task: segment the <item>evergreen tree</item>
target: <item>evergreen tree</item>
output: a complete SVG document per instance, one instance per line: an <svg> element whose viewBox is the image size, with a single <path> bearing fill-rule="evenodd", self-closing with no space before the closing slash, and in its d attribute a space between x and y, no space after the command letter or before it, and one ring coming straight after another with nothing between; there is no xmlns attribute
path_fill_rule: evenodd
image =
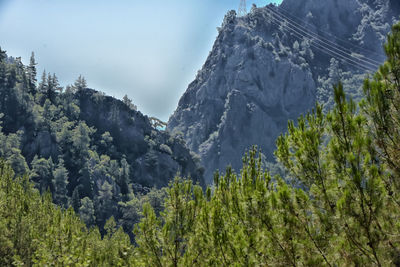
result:
<svg viewBox="0 0 400 267"><path fill-rule="evenodd" d="M75 80L74 86L76 89L77 90L81 90L87 88L87 83L85 78L81 75L79 75L79 76L76 81Z"/></svg>
<svg viewBox="0 0 400 267"><path fill-rule="evenodd" d="M36 156L35 156L32 162L32 170L30 176L30 177L35 183L40 192L43 193L47 191L48 190L52 191L54 190L53 185L53 171L52 173L53 163L51 157L47 160L44 158L40 158Z"/></svg>
<svg viewBox="0 0 400 267"><path fill-rule="evenodd" d="M45 94L47 92L47 88L48 82L46 76L46 71L44 70L42 74L40 83L39 84L38 89L40 93Z"/></svg>
<svg viewBox="0 0 400 267"><path fill-rule="evenodd" d="M65 210L54 205L49 194L40 195L33 187L27 178L15 178L14 174L9 166L0 160L0 266L45 266L50 264L56 266L136 266L133 248L129 241L129 237L120 230L115 228L115 221L110 220L107 225L108 232L103 240L97 228L92 228L88 230L71 209ZM91 203L85 199L84 203Z"/></svg>
<svg viewBox="0 0 400 267"><path fill-rule="evenodd" d="M135 110L136 112L137 108L134 104L133 104L131 99L128 99L130 98L126 95L124 95L123 99L123 103L132 110Z"/></svg>
<svg viewBox="0 0 400 267"><path fill-rule="evenodd" d="M94 188L93 173L92 168L89 160L88 160L79 171L79 177L78 181L80 190L80 194L82 197L86 196L92 199L93 199L93 192Z"/></svg>
<svg viewBox="0 0 400 267"><path fill-rule="evenodd" d="M54 181L53 182L54 189L53 198L55 203L61 206L66 208L68 203L67 191L68 179L68 172L65 167L64 164L64 160L60 157L59 157L57 166L53 172Z"/></svg>
<svg viewBox="0 0 400 267"><path fill-rule="evenodd" d="M81 201L81 207L79 208L79 212L81 220L89 227L94 225L95 222L94 207L93 203L91 199L87 197L84 197Z"/></svg>
<svg viewBox="0 0 400 267"><path fill-rule="evenodd" d="M101 229L104 224L105 224L106 220L113 216L115 211L113 205L113 197L114 195L112 185L106 181L101 185L99 192L99 195L97 200L96 211L96 217L97 223L100 227Z"/></svg>
<svg viewBox="0 0 400 267"><path fill-rule="evenodd" d="M44 93L46 97L46 99L50 100L51 103L55 103L56 97L56 91L61 91L62 89L60 86L58 79L55 74L51 75L49 72L47 75L47 84L45 88L45 92Z"/></svg>
<svg viewBox="0 0 400 267"><path fill-rule="evenodd" d="M132 195L130 200L125 202L119 202L118 204L121 215L121 219L119 221L120 225L124 228L125 232L129 233L133 233L132 232L134 228L134 225L138 223L142 217L141 215L143 203L136 197Z"/></svg>
<svg viewBox="0 0 400 267"><path fill-rule="evenodd" d="M194 232L196 228L196 219L199 213L203 198L202 189L198 186L193 186L191 180L182 181L176 178L168 190L168 198L166 198L165 211L162 216L164 225L157 219L152 207L147 202L143 207L143 218L134 232L137 236L136 241L138 245L138 252L141 258L143 264L147 263L153 266L162 266L166 265L177 266L184 266L184 255L188 247L188 240Z"/></svg>
<svg viewBox="0 0 400 267"><path fill-rule="evenodd" d="M30 58L30 63L27 69L28 86L29 90L28 92L33 95L37 94L36 93L37 73L36 66L37 64L35 60L35 55L33 51Z"/></svg>
<svg viewBox="0 0 400 267"><path fill-rule="evenodd" d="M73 130L72 140L75 154L77 159L83 160L88 158L89 154L89 150L90 142L91 141L90 136L94 131L94 130L88 127L85 122L79 122L79 124Z"/></svg>
<svg viewBox="0 0 400 267"><path fill-rule="evenodd" d="M51 100L47 99L46 99L43 105L43 117L44 127L47 131L52 132L52 130L53 120L56 114L56 108L51 102Z"/></svg>
<svg viewBox="0 0 400 267"><path fill-rule="evenodd" d="M130 167L128 163L127 162L125 157L123 157L121 161L120 175L119 173L118 178L117 184L119 185L121 192L122 195L126 195L129 194L129 181L130 173L129 169Z"/></svg>
<svg viewBox="0 0 400 267"><path fill-rule="evenodd" d="M79 193L79 191L78 187L75 187L75 189L73 191L71 199L71 205L75 212L78 213L81 206L81 201Z"/></svg>
<svg viewBox="0 0 400 267"><path fill-rule="evenodd" d="M2 50L0 46L0 63L4 63L5 59L6 61L7 56L6 51Z"/></svg>

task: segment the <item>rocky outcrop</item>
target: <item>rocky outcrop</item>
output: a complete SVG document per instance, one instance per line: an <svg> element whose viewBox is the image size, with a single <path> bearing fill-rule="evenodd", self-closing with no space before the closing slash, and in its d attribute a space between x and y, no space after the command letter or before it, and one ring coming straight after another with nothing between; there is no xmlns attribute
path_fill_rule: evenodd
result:
<svg viewBox="0 0 400 267"><path fill-rule="evenodd" d="M131 109L121 101L91 89L86 89L76 92L75 97L79 100L80 112L80 120L86 121L87 125L96 128L95 140L99 140L104 132L109 132L112 138L116 153L125 155L127 161L131 166L132 173L131 178L132 182L149 188L167 186L169 182L178 174L192 179L194 182L204 186L203 171L204 171L195 155L190 152L185 143L179 136L171 136L168 132L158 129L152 125L148 117L137 111Z"/></svg>
<svg viewBox="0 0 400 267"><path fill-rule="evenodd" d="M331 83L338 79L345 78L349 89L357 94L362 78L354 79L352 74L363 76L363 70L340 60L331 59L335 56L316 48L311 37L307 35L301 36L295 33L286 25L289 18L337 44L357 53L364 54L367 49L377 62L383 62L382 44L391 24L399 14L400 9L397 1L381 0L370 1L354 0L284 0L280 7L272 5L261 8L254 8L246 17L237 17L235 11L230 11L225 18L214 45L204 65L179 101L178 107L169 120L167 130L175 134L182 134L190 149L199 154L206 169L205 175L207 182L211 182L213 172L217 169L223 170L229 164L237 171L241 166L241 156L253 145L257 145L263 152L267 161L274 161L273 153L277 136L286 130L287 122L310 110L317 99L329 104Z"/></svg>

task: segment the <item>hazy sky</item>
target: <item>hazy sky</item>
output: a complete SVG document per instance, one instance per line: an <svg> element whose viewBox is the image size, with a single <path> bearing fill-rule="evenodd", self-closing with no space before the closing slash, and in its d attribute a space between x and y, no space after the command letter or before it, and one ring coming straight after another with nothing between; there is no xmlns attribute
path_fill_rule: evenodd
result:
<svg viewBox="0 0 400 267"><path fill-rule="evenodd" d="M44 68L47 72L56 73L62 85L72 84L79 74L85 75L90 87L119 98L127 94L144 114L167 120L175 109L179 99L205 61L217 34L216 27L220 26L226 11L238 8L239 0L114 0L0 0L0 46L11 56L22 56L24 64L29 62L30 53L34 50L38 64L39 78ZM282 0L247 0L249 10L252 3L263 6L271 2L278 3Z"/></svg>

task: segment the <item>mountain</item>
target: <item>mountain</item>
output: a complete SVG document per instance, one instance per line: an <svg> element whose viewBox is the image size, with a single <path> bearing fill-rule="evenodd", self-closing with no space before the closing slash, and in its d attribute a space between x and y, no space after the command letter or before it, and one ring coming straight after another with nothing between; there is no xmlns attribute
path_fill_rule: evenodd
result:
<svg viewBox="0 0 400 267"><path fill-rule="evenodd" d="M350 95L358 99L365 74L375 70L384 59L384 54L381 48L392 25L400 16L400 3L395 0L284 0L280 6L270 5L258 8L253 5L251 12L243 17L238 17L235 11L228 11L213 47L204 65L181 98L177 108L168 121L167 130L175 134L181 134L186 141L190 149L199 154L206 169L205 176L208 183L212 180L213 170L224 170L227 165L232 165L235 170L239 170L243 164L240 156L253 145L257 145L262 151L265 157L265 161L274 162L275 139L287 129L287 122L311 110L317 101L323 103L327 109L333 104L331 84L342 80Z"/></svg>
<svg viewBox="0 0 400 267"><path fill-rule="evenodd" d="M138 198L151 193L147 198L153 198L153 205L159 203L163 197L163 192L155 190L167 186L176 174L190 179L204 187L203 170L199 163L200 159L187 148L185 141L178 136L173 136L162 129L162 123L155 118L150 118L137 111L131 100L125 97L122 101L87 87L85 79L81 77L71 86L64 88L60 86L56 75L43 73L41 80L36 82L36 63L33 54L29 66L23 65L21 59L8 57L0 48L0 158L4 158L12 167L17 175L28 175L40 193L51 192L55 203L65 208L72 206L85 220L88 226L98 225L102 231L104 224L111 216L131 234L131 226L139 216L140 210L134 207L140 207Z"/></svg>

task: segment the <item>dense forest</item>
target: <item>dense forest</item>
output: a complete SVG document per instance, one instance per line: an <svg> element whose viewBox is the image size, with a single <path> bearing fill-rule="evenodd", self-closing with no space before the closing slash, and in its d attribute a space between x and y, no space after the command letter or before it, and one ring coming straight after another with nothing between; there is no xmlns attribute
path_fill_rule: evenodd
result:
<svg viewBox="0 0 400 267"><path fill-rule="evenodd" d="M56 76L44 76L37 89L35 83L34 62L26 69L17 60L7 64L5 53L1 54L0 77L3 124L0 153L6 159L0 163L0 265L7 265L148 266L400 266L400 35L400 24L393 26L384 49L388 58L373 77L366 77L364 84L364 97L357 103L347 96L342 84L333 85L335 105L326 114L318 103L312 112L288 124L288 132L277 139L276 158L284 167L288 175L284 179L278 175L272 177L263 167L256 147L243 157L243 169L237 175L228 167L224 174L215 173L213 186L205 188L196 180L176 178L164 189L151 191L138 199L132 190L126 159L116 160L106 153L99 157L96 151L113 151L110 135L104 133L99 143L90 143L90 137L96 130L80 121L75 125L60 114L77 114L78 105L74 102L73 91L85 87L82 77L62 94L55 93L58 86ZM20 147L27 143L28 131L38 132L36 126L55 134L62 149L59 158L25 157ZM96 172L103 173L105 178L110 170L120 174L106 179L104 183L95 183L89 178ZM134 239L132 243L123 230L133 229ZM79 175L68 177L69 170L79 170ZM24 130L14 131L21 128L20 121L25 121ZM90 164L83 167L77 164Z"/></svg>
<svg viewBox="0 0 400 267"><path fill-rule="evenodd" d="M107 219L113 216L119 226L123 227L130 235L132 226L140 217L139 211L143 201L150 201L157 210L165 194L163 189L177 173L190 177L197 183L203 186L202 170L197 156L190 152L182 139L178 136L172 136L161 128L162 121L142 115L126 95L121 101L88 88L84 77L80 76L73 85L62 88L56 75L44 73L38 82L35 58L33 52L28 66L24 66L20 58L9 57L0 48L0 157L4 158L12 167L17 176L27 174L40 193L51 192L55 204L65 208L72 206L75 212L79 214L88 227L97 225L104 234L104 225Z"/></svg>

